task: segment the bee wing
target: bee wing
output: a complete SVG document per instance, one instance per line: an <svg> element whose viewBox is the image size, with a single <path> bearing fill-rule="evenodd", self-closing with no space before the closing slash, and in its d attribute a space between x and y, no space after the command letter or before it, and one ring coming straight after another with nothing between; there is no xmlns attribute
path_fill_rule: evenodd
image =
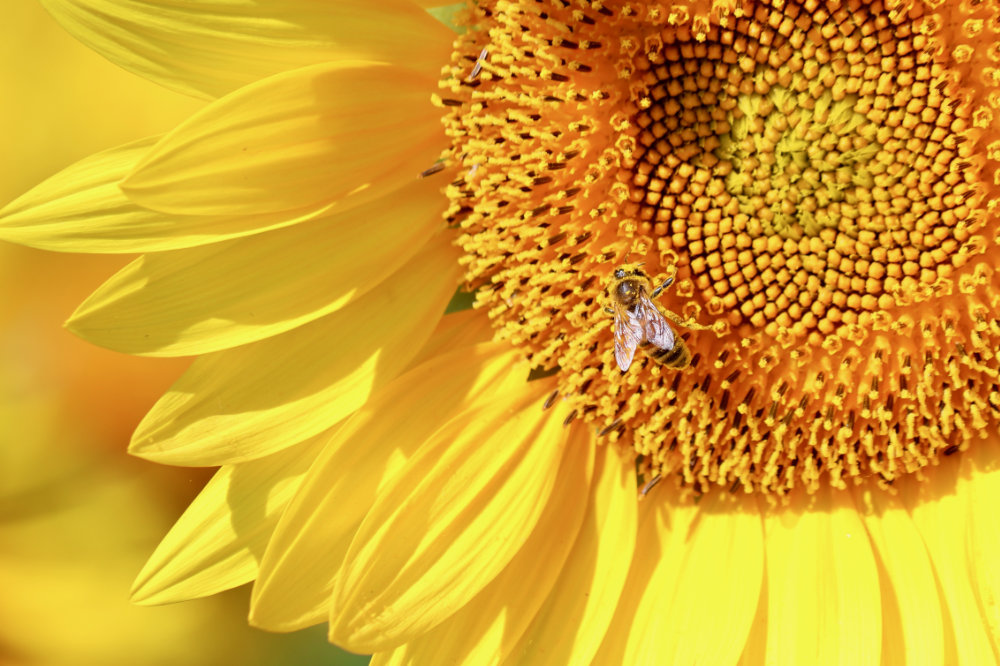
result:
<svg viewBox="0 0 1000 666"><path fill-rule="evenodd" d="M642 294L638 300L636 311L636 318L642 322L642 332L644 339L652 345L661 349L668 350L673 349L675 343L674 334L666 318L646 295Z"/></svg>
<svg viewBox="0 0 1000 666"><path fill-rule="evenodd" d="M617 363L622 372L628 371L638 345L642 342L644 333L642 322L635 314L630 313L616 302L613 307L614 315L614 350Z"/></svg>

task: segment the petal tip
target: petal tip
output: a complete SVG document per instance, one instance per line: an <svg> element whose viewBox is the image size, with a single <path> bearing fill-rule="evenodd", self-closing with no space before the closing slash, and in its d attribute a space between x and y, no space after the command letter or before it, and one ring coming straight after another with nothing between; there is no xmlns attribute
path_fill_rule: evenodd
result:
<svg viewBox="0 0 1000 666"><path fill-rule="evenodd" d="M375 626L365 623L362 617L343 611L339 614L335 613L330 616L327 637L329 642L345 650L358 654L371 654L392 649L406 641L387 641L384 632L379 632ZM349 609L346 605L341 609ZM338 607L334 601L334 608Z"/></svg>
<svg viewBox="0 0 1000 666"><path fill-rule="evenodd" d="M153 463L174 466L199 466L197 465L186 464L182 461L171 455L171 450L165 450L160 443L151 438L148 438L143 441L134 441L130 442L127 448L127 454Z"/></svg>
<svg viewBox="0 0 1000 666"><path fill-rule="evenodd" d="M329 626L327 637L329 642L343 649L356 652L359 650L355 644L354 633L343 623L336 623L331 622Z"/></svg>
<svg viewBox="0 0 1000 666"><path fill-rule="evenodd" d="M153 583L155 576L150 575L144 568L136 578L131 587L129 599L132 604L139 606L152 606L161 605L169 602L160 598L162 590L158 589Z"/></svg>
<svg viewBox="0 0 1000 666"><path fill-rule="evenodd" d="M258 604L251 600L250 609L248 613L247 620L249 625L255 628L276 633L289 633L301 630L310 625L299 622L290 621L286 618L268 612Z"/></svg>
<svg viewBox="0 0 1000 666"><path fill-rule="evenodd" d="M156 436L156 430L145 425L145 418L135 429L127 447L128 454L154 463L181 466L190 466L178 461L171 454L172 450L169 445L165 446L165 442Z"/></svg>

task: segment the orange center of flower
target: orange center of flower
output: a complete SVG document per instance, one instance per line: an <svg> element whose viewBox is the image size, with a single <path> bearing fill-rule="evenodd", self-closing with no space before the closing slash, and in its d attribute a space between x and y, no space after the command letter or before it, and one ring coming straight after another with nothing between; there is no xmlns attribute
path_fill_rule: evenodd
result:
<svg viewBox="0 0 1000 666"><path fill-rule="evenodd" d="M798 486L815 489L823 477L836 487L871 477L885 485L964 447L967 440L997 427L1000 411L995 226L1000 142L993 115L1000 110L1000 17L980 2L932 4L839 2L705 3L500 2L478 3L441 87L456 179L449 187L449 220L459 229L470 281L502 337L521 347L540 368L558 368L561 393L602 437L634 446L646 475L661 474L702 492L711 486L781 493ZM639 355L624 375L615 364L605 288L615 267L641 261L654 280L673 274L676 283L658 302L711 330L675 329L693 353L690 368L675 370Z"/></svg>

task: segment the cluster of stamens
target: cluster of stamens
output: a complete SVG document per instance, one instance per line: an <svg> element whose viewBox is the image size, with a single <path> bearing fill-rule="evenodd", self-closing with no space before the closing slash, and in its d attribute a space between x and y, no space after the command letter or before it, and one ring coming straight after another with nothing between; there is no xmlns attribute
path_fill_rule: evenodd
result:
<svg viewBox="0 0 1000 666"><path fill-rule="evenodd" d="M675 4L504 0L477 4L444 82L441 99L459 176L449 188L449 219L461 232L469 280L503 337L522 347L540 368L559 368L561 392L604 440L628 442L642 458L645 474L671 476L687 488L729 487L783 493L799 485L814 490L823 476L836 486L870 477L884 484L932 463L995 426L1000 412L1000 334L991 255L996 252L995 189L1000 146L992 114L1000 110L1000 48L971 46L1000 31L996 10L967 2L934 10L914 2L727 2ZM615 369L603 291L616 265L641 261L653 276L676 276L662 304L714 330L678 330L693 353L692 368L680 372L638 359L625 375ZM479 60L482 72L469 81L468 69Z"/></svg>
<svg viewBox="0 0 1000 666"><path fill-rule="evenodd" d="M982 193L975 190L980 175L962 131L968 127L968 110L945 95L947 70L929 53L927 36L915 33L912 21L895 24L863 7L817 8L806 15L804 7L789 5L778 22L764 7L700 41L665 46L644 71L651 94L638 101L636 146L628 212L642 221L640 230L686 251L697 288L710 314L725 316L733 325L745 320L790 345L808 335L813 345L845 324L869 328L876 314L919 297L940 278L948 279L968 248L960 247L974 232L969 213L978 206Z"/></svg>

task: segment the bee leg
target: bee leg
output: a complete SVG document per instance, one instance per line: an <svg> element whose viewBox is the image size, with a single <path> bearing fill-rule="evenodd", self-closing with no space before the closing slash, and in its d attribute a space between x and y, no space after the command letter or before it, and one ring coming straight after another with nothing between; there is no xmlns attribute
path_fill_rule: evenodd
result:
<svg viewBox="0 0 1000 666"><path fill-rule="evenodd" d="M657 298L664 290L671 285L673 281L673 277L669 277L658 287L654 289L650 296L653 299Z"/></svg>
<svg viewBox="0 0 1000 666"><path fill-rule="evenodd" d="M662 312L666 318L679 325L694 330L709 330L713 328L711 325L706 325L698 323L693 320L685 319L673 312L668 310L663 310Z"/></svg>
<svg viewBox="0 0 1000 666"><path fill-rule="evenodd" d="M605 307L604 310L604 312L610 315L613 315L614 313L613 309L609 307Z"/></svg>

